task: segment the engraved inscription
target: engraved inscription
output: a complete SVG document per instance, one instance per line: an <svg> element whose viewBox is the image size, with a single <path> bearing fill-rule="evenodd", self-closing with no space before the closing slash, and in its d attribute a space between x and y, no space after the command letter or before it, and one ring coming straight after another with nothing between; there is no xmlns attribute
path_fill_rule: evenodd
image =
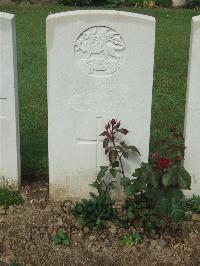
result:
<svg viewBox="0 0 200 266"><path fill-rule="evenodd" d="M86 73L93 76L104 76L112 74L119 70L123 63L124 59L125 43L121 35L114 30L108 27L102 26L96 26L88 29L81 33L77 39L74 48L75 52L75 56L77 56L78 63L82 70Z"/></svg>

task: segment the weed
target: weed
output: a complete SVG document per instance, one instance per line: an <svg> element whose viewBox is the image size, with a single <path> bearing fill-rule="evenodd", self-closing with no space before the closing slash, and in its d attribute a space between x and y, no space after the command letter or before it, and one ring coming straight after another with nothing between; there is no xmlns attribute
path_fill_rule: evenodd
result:
<svg viewBox="0 0 200 266"><path fill-rule="evenodd" d="M6 209L10 207L9 206L15 205L19 205L23 203L24 202L23 199L18 191L16 191L6 188L0 188L0 206L2 206Z"/></svg>
<svg viewBox="0 0 200 266"><path fill-rule="evenodd" d="M123 246L133 246L138 245L138 244L143 242L143 234L139 232L133 232L123 237L120 242Z"/></svg>
<svg viewBox="0 0 200 266"><path fill-rule="evenodd" d="M68 235L66 234L64 229L62 228L60 228L57 233L56 235L52 236L52 240L55 245L60 245L69 246L70 244L70 239Z"/></svg>

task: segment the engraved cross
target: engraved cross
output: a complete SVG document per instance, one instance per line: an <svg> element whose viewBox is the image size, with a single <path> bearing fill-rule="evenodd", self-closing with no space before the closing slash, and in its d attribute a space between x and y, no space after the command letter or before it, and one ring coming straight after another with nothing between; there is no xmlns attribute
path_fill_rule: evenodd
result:
<svg viewBox="0 0 200 266"><path fill-rule="evenodd" d="M3 109L3 103L9 98L4 97L0 97L0 119L3 119L8 118L2 115Z"/></svg>
<svg viewBox="0 0 200 266"><path fill-rule="evenodd" d="M81 139L83 138L77 138L77 144L90 145L96 145L96 172L98 173L101 164L102 150L102 143L103 141L100 136L99 136L102 131L102 117L97 117L96 120L97 120L96 127L96 137L94 138L87 138Z"/></svg>

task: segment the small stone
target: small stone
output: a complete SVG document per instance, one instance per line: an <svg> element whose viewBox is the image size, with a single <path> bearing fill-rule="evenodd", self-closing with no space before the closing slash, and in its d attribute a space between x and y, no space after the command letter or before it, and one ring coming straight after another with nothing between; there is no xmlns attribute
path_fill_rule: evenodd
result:
<svg viewBox="0 0 200 266"><path fill-rule="evenodd" d="M0 214L5 215L6 213L6 211L4 207L2 205L0 208Z"/></svg>
<svg viewBox="0 0 200 266"><path fill-rule="evenodd" d="M84 227L83 229L84 233L87 233L85 234L89 233L90 229L88 227Z"/></svg>
<svg viewBox="0 0 200 266"><path fill-rule="evenodd" d="M155 240L151 240L150 245L153 247L157 247L158 245L158 244L157 240L153 239Z"/></svg>
<svg viewBox="0 0 200 266"><path fill-rule="evenodd" d="M91 251L94 253L100 250L100 248L101 248L99 244L94 245L96 246L91 247Z"/></svg>
<svg viewBox="0 0 200 266"><path fill-rule="evenodd" d="M39 202L40 203L41 203L45 202L46 198L44 197L40 199Z"/></svg>
<svg viewBox="0 0 200 266"><path fill-rule="evenodd" d="M88 240L91 241L96 241L96 236L92 235L88 237Z"/></svg>
<svg viewBox="0 0 200 266"><path fill-rule="evenodd" d="M200 222L200 215L198 214L193 214L192 216L192 220L195 221Z"/></svg>
<svg viewBox="0 0 200 266"><path fill-rule="evenodd" d="M8 210L7 209L7 214L13 214L15 209L14 206L10 206Z"/></svg>
<svg viewBox="0 0 200 266"><path fill-rule="evenodd" d="M191 240L192 240L196 239L198 235L196 233L192 232L188 234L190 235L189 236Z"/></svg>
<svg viewBox="0 0 200 266"><path fill-rule="evenodd" d="M167 244L167 242L161 237L159 241L159 243L160 247L164 248Z"/></svg>
<svg viewBox="0 0 200 266"><path fill-rule="evenodd" d="M108 240L110 239L105 239L104 243L106 247L111 247L112 245L112 241Z"/></svg>
<svg viewBox="0 0 200 266"><path fill-rule="evenodd" d="M112 224L109 229L109 231L112 235L113 234L117 233L117 227L113 224Z"/></svg>

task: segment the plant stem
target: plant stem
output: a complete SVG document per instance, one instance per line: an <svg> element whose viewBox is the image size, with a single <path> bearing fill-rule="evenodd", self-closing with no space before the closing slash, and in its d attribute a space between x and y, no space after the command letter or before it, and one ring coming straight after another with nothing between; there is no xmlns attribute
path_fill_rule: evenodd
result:
<svg viewBox="0 0 200 266"><path fill-rule="evenodd" d="M112 136L111 140L113 144L113 146L116 152L117 152L117 156L120 164L121 170L121 172L124 178L125 178L124 168L123 165L121 157L123 156L120 156L116 148L115 142L115 138L113 130L113 125L112 127Z"/></svg>

